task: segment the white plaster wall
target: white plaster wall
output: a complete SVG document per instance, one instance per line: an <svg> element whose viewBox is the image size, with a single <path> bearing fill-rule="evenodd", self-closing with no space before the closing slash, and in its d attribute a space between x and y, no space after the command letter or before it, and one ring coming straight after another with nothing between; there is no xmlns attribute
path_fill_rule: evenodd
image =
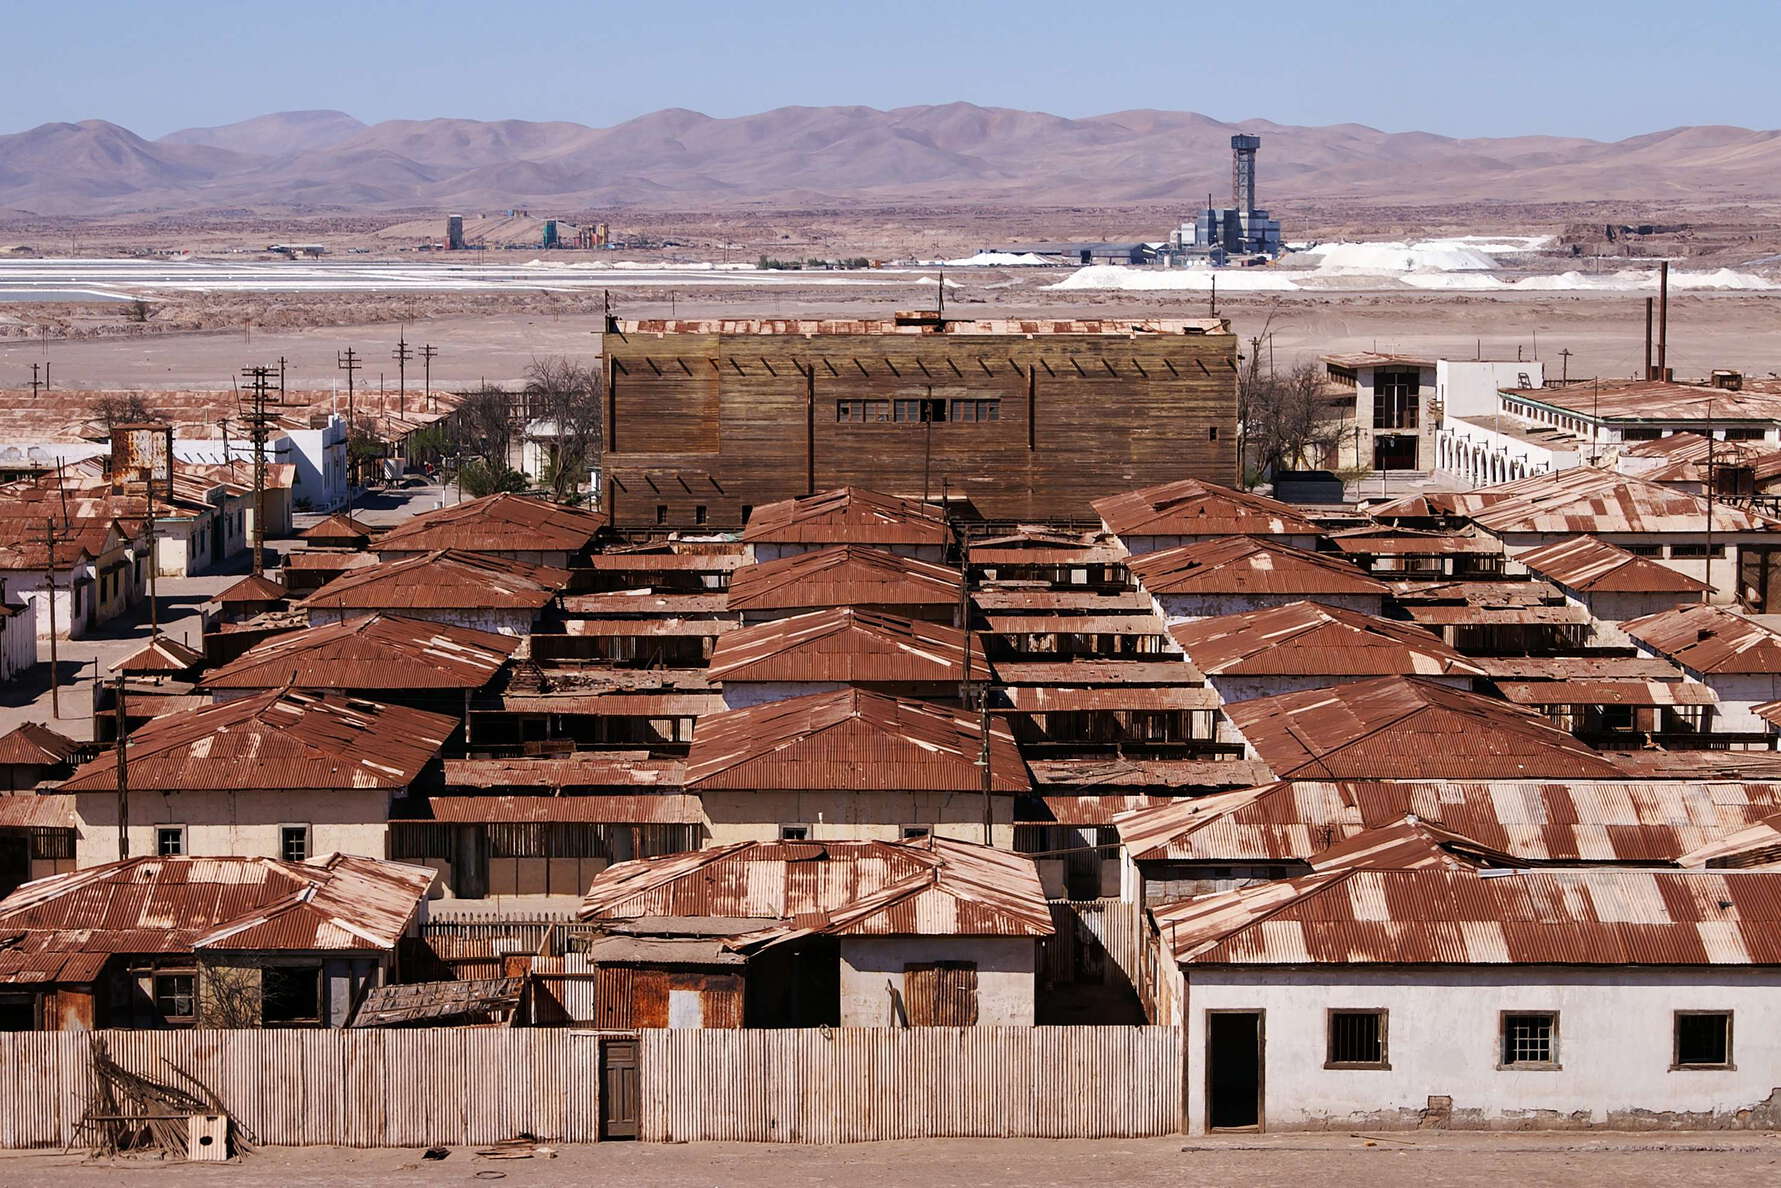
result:
<svg viewBox="0 0 1781 1188"><path fill-rule="evenodd" d="M1451 1095L1456 1124L1470 1111L1482 1111L1474 1124L1506 1127L1568 1124L1638 1126L1629 1111L1730 1113L1767 1100L1781 1082L1781 970L1758 967L1357 967L1318 969L1188 967L1187 993L1189 1122L1193 1134L1206 1129L1206 1011L1265 1009L1264 1128L1290 1130L1345 1126L1414 1126L1430 1095ZM1325 1008L1382 1008L1388 1011L1388 1070L1326 1069ZM1732 1010L1734 1069L1670 1071L1675 1010ZM1558 1070L1498 1070L1500 1011L1559 1011ZM1540 1122L1537 1111L1552 1111L1564 1117Z"/></svg>
<svg viewBox="0 0 1781 1188"><path fill-rule="evenodd" d="M975 791L948 792L917 792L697 790L708 820L711 845L750 840L778 840L780 825L807 825L813 840L901 840L903 826L925 826L939 836L977 843L985 842L983 796ZM1013 796L998 794L991 797L992 824L988 843L1003 848L1013 848Z"/></svg>
<svg viewBox="0 0 1781 1188"><path fill-rule="evenodd" d="M1251 675L1209 676L1207 682L1226 704L1279 694L1327 687L1370 678L1352 675L1306 674L1285 675ZM1468 676L1411 674L1433 683L1468 691L1472 688L1472 678Z"/></svg>
<svg viewBox="0 0 1781 1188"><path fill-rule="evenodd" d="M1169 624L1195 619L1266 609L1308 599L1324 605L1357 611L1377 616L1383 613L1384 595L1287 593L1281 594L1246 593L1238 594L1204 595L1161 594L1154 597L1158 614Z"/></svg>
<svg viewBox="0 0 1781 1188"><path fill-rule="evenodd" d="M7 615L0 619L0 681L9 681L37 663L37 638L33 608L28 608L21 613Z"/></svg>
<svg viewBox="0 0 1781 1188"><path fill-rule="evenodd" d="M1033 938L965 937L934 936L930 937L842 937L840 944L840 1025L880 1027L893 1025L888 986L903 992L905 964L926 961L972 961L977 963L978 1026L1003 1025L1031 1026L1034 1022L1034 992L1037 942Z"/></svg>
<svg viewBox="0 0 1781 1188"><path fill-rule="evenodd" d="M1770 728L1767 722L1750 711L1752 706L1781 698L1781 674L1699 674L1699 679L1713 689L1720 699L1713 716L1713 730L1724 732L1767 732Z"/></svg>
<svg viewBox="0 0 1781 1188"><path fill-rule="evenodd" d="M309 824L311 855L335 851L381 858L385 856L390 793L382 790L294 791L275 790L235 792L211 790L164 793L134 789L130 792L130 855L154 855L156 826L185 825L188 855L279 857L279 825ZM78 827L75 861L82 868L117 860L117 796L113 792L77 793L75 804Z"/></svg>
<svg viewBox="0 0 1781 1188"><path fill-rule="evenodd" d="M837 682L780 682L724 681L722 691L726 709L737 709L819 693L841 690L850 686Z"/></svg>
<svg viewBox="0 0 1781 1188"><path fill-rule="evenodd" d="M1500 411L1499 388L1541 387L1544 380L1543 364L1539 361L1475 360L1443 360L1436 361L1434 382L1437 396L1447 417L1475 414L1494 415Z"/></svg>

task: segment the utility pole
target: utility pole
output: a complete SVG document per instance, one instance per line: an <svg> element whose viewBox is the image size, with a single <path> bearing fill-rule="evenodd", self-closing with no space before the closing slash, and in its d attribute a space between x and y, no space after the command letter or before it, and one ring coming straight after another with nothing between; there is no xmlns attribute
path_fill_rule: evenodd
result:
<svg viewBox="0 0 1781 1188"><path fill-rule="evenodd" d="M31 370L32 374L31 383L31 387L34 406L41 388L45 386L39 376L40 366L45 367L48 365L41 365L37 363L31 363Z"/></svg>
<svg viewBox="0 0 1781 1188"><path fill-rule="evenodd" d="M248 379L249 410L242 418L247 422L253 450L254 529L252 543L252 574L261 575L264 563L266 463L266 440L275 414L268 413L272 368L264 366L253 366L243 369L242 375Z"/></svg>
<svg viewBox="0 0 1781 1188"><path fill-rule="evenodd" d="M337 367L347 373L348 396L346 458L346 515L350 518L353 509L354 493L354 465L351 453L352 439L356 424L355 415L355 390L354 377L357 370L362 366L355 350L350 347L337 354Z"/></svg>
<svg viewBox="0 0 1781 1188"><path fill-rule="evenodd" d="M392 354L393 359L398 363L399 378L398 383L398 397L399 415L405 415L405 369L407 361L413 357L413 351L405 342L405 329L399 338L398 344Z"/></svg>
<svg viewBox="0 0 1781 1188"><path fill-rule="evenodd" d="M1572 354L1567 347L1559 352L1561 359L1561 383L1568 383L1568 361Z"/></svg>
<svg viewBox="0 0 1781 1188"><path fill-rule="evenodd" d="M436 404L433 393L430 376L431 362L438 352L432 344L426 343L420 348L418 353L423 363L423 384L429 413L436 411Z"/></svg>
<svg viewBox="0 0 1781 1188"><path fill-rule="evenodd" d="M116 775L119 860L127 860L129 856L129 797L127 743L126 680L123 674L116 677Z"/></svg>
<svg viewBox="0 0 1781 1188"><path fill-rule="evenodd" d="M53 719L60 719L59 698L59 671L55 601L56 586L54 581L56 536L53 518L45 518L47 600L49 627L50 676L50 689Z"/></svg>
<svg viewBox="0 0 1781 1188"><path fill-rule="evenodd" d="M151 641L158 636L158 588L157 577L158 561L157 538L155 519L155 501L154 478L151 472L146 485L147 497L148 565L149 604L151 625Z"/></svg>

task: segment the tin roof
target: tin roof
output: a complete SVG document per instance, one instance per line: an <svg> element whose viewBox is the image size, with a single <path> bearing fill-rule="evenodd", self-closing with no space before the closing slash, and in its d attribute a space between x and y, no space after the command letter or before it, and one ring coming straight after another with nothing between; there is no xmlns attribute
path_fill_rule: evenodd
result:
<svg viewBox="0 0 1781 1188"><path fill-rule="evenodd" d="M1592 749L1530 712L1503 702L1419 679L1387 677L1231 703L1224 714L1263 759L1285 778L1489 778L1614 776L1616 768Z"/></svg>
<svg viewBox="0 0 1781 1188"><path fill-rule="evenodd" d="M950 542L951 532L944 510L933 505L855 487L839 488L755 507L748 519L741 538L748 543L793 543L822 545L859 544L875 546L908 545L944 546Z"/></svg>
<svg viewBox="0 0 1781 1188"><path fill-rule="evenodd" d="M1587 592L1643 592L1689 594L1709 590L1706 583L1660 563L1587 535L1578 535L1519 554L1514 559L1549 580L1575 590Z"/></svg>
<svg viewBox="0 0 1781 1188"><path fill-rule="evenodd" d="M108 954L188 953L197 950L386 951L393 948L410 924L433 882L434 872L427 868L355 856L330 854L297 864L256 857L143 857L88 868L27 883L0 902L0 935L24 934L10 945L0 940L0 981L90 981Z"/></svg>
<svg viewBox="0 0 1781 1188"><path fill-rule="evenodd" d="M1359 868L1394 870L1433 868L1473 872L1481 867L1512 868L1521 865L1512 856L1500 853L1462 836L1440 828L1411 815L1396 823L1361 832L1315 855L1310 864L1317 871Z"/></svg>
<svg viewBox="0 0 1781 1188"><path fill-rule="evenodd" d="M1010 713L1039 714L1091 711L1149 710L1168 711L1215 710L1222 704L1218 694L1210 688L1186 685L1157 687L1128 686L1096 687L1066 687L1054 685L1005 689Z"/></svg>
<svg viewBox="0 0 1781 1188"><path fill-rule="evenodd" d="M1683 867L1744 868L1755 866L1772 866L1781 860L1781 814L1772 814L1755 823L1697 847L1681 856L1678 861Z"/></svg>
<svg viewBox="0 0 1781 1188"><path fill-rule="evenodd" d="M1311 596L1337 594L1382 595L1389 591L1387 583L1370 576L1354 563L1272 542L1240 537L1200 542L1130 558L1126 564L1133 577L1151 594L1258 594Z"/></svg>
<svg viewBox="0 0 1781 1188"><path fill-rule="evenodd" d="M696 797L671 792L636 795L505 795L489 796L443 795L426 799L432 821L461 824L510 823L665 824L703 824L706 818Z"/></svg>
<svg viewBox="0 0 1781 1188"><path fill-rule="evenodd" d="M1600 468L1582 466L1523 478L1491 487L1443 496L1475 523L1498 535L1509 533L1734 533L1767 532L1781 529L1781 522L1740 508L1727 506L1675 488Z"/></svg>
<svg viewBox="0 0 1781 1188"><path fill-rule="evenodd" d="M35 766L52 765L69 761L79 750L79 744L47 726L33 722L25 722L0 738L0 765L20 765Z"/></svg>
<svg viewBox="0 0 1781 1188"><path fill-rule="evenodd" d="M472 552L549 551L579 552L589 547L604 528L608 519L602 514L517 494L499 493L423 513L379 535L374 545L378 551L427 552L450 549Z"/></svg>
<svg viewBox="0 0 1781 1188"><path fill-rule="evenodd" d="M647 789L678 790L684 779L684 764L676 759L653 759L648 751L590 751L561 756L502 759L447 759L444 764L444 783L449 788Z"/></svg>
<svg viewBox="0 0 1781 1188"><path fill-rule="evenodd" d="M1781 810L1781 783L1617 779L1576 781L1490 780L1456 782L1446 780L1292 781L1179 800L1153 810L1125 814L1115 822L1133 859L1214 862L1305 860L1358 833L1387 826L1409 815L1529 863L1670 863L1697 846L1744 828Z"/></svg>
<svg viewBox="0 0 1781 1188"><path fill-rule="evenodd" d="M370 989L349 1025L354 1028L407 1025L426 1021L478 1017L515 1010L520 1004L525 980L521 976L389 985Z"/></svg>
<svg viewBox="0 0 1781 1188"><path fill-rule="evenodd" d="M282 584L254 573L243 578L212 597L212 601L220 603L253 603L282 601L289 597L289 592Z"/></svg>
<svg viewBox="0 0 1781 1188"><path fill-rule="evenodd" d="M687 764L687 789L903 791L982 791L983 777L978 762L983 743L978 715L928 703L851 689L778 701L710 715L697 722ZM1026 767L1006 727L992 720L989 739L993 790L1004 794L1030 790Z"/></svg>
<svg viewBox="0 0 1781 1188"><path fill-rule="evenodd" d="M1301 601L1260 610L1188 621L1171 627L1169 633L1201 671L1210 675L1478 675L1480 670L1433 634L1411 625L1352 610Z"/></svg>
<svg viewBox="0 0 1781 1188"><path fill-rule="evenodd" d="M1719 698L1709 686L1696 682L1628 679L1498 681L1495 686L1505 699L1515 704L1536 706L1571 705L1692 706L1718 704Z"/></svg>
<svg viewBox="0 0 1781 1188"><path fill-rule="evenodd" d="M331 694L320 696L275 688L267 692L154 718L131 734L128 741L129 779L131 789L176 791L211 789L289 791L328 789L395 789L407 786L438 751L459 724L453 717ZM109 751L79 768L59 789L65 792L107 791L116 788L116 760Z"/></svg>
<svg viewBox="0 0 1781 1188"><path fill-rule="evenodd" d="M1581 417L1612 421L1781 421L1781 400L1772 394L1755 391L1740 391L1666 381L1630 379L1581 382L1558 388L1504 389L1504 394L1563 409Z"/></svg>
<svg viewBox="0 0 1781 1188"><path fill-rule="evenodd" d="M971 648L971 673L966 677L966 635L956 628L872 611L845 607L821 610L751 626L720 636L706 672L711 679L730 682L949 682L982 678L987 672L980 648Z"/></svg>
<svg viewBox="0 0 1781 1188"><path fill-rule="evenodd" d="M1636 640L1678 664L1696 672L1718 674L1770 674L1781 672L1781 633L1729 609L1715 605L1698 603L1681 606L1620 624L1623 630Z"/></svg>
<svg viewBox="0 0 1781 1188"><path fill-rule="evenodd" d="M326 517L297 534L297 539L312 543L328 541L348 541L365 542L377 534L378 529L341 512Z"/></svg>
<svg viewBox="0 0 1781 1188"><path fill-rule="evenodd" d="M727 594L729 610L779 610L855 606L957 604L960 598L961 576L958 570L864 546L846 545L811 551L736 569Z"/></svg>
<svg viewBox="0 0 1781 1188"><path fill-rule="evenodd" d="M342 572L367 567L377 563L377 558L373 553L316 548L286 552L281 561L280 568L285 571Z"/></svg>
<svg viewBox="0 0 1781 1188"><path fill-rule="evenodd" d="M73 796L53 793L41 794L17 793L0 796L0 827L20 829L78 829L79 823L75 810Z"/></svg>
<svg viewBox="0 0 1781 1188"><path fill-rule="evenodd" d="M1049 795L1053 790L1071 788L1135 788L1195 791L1253 786L1274 779L1274 773L1264 762L1242 759L1150 759L1098 756L1085 758L1035 759L1029 763L1035 786Z"/></svg>
<svg viewBox="0 0 1781 1188"><path fill-rule="evenodd" d="M698 593L659 592L641 589L606 593L567 595L562 598L563 610L570 615L607 618L693 618L726 614L728 606L728 595L721 591ZM571 623L568 630L573 633L578 629Z"/></svg>
<svg viewBox="0 0 1781 1188"><path fill-rule="evenodd" d="M1206 896L1152 910L1160 933L1180 963L1257 965L1374 964L1747 965L1781 963L1781 874L1592 869L1470 872L1427 866L1405 870L1348 868Z"/></svg>
<svg viewBox="0 0 1781 1188"><path fill-rule="evenodd" d="M1393 556L1495 556L1503 553L1501 542L1490 538L1455 534L1420 533L1403 530L1387 535L1361 530L1357 532L1329 534L1338 551L1348 555L1380 557Z"/></svg>
<svg viewBox="0 0 1781 1188"><path fill-rule="evenodd" d="M174 674L186 672L203 661L203 653L169 637L156 635L140 649L110 666L113 672L137 674Z"/></svg>
<svg viewBox="0 0 1781 1188"><path fill-rule="evenodd" d="M202 678L201 685L209 689L262 689L281 688L359 690L478 689L487 683L521 644L517 637L380 613L274 636Z"/></svg>
<svg viewBox="0 0 1781 1188"><path fill-rule="evenodd" d="M567 571L523 563L485 554L448 550L407 556L350 570L317 590L299 604L306 609L538 609L548 604L569 579Z"/></svg>
<svg viewBox="0 0 1781 1188"><path fill-rule="evenodd" d="M1329 365L1350 368L1402 365L1424 367L1435 367L1435 360L1420 356L1372 351L1360 351L1319 356L1319 361Z"/></svg>
<svg viewBox="0 0 1781 1188"><path fill-rule="evenodd" d="M765 943L818 932L834 935L966 935L1041 936L1053 933L1049 909L1032 860L1013 853L954 840L931 837L901 842L744 842L681 854L616 864L597 875L579 911L582 920L706 916L759 921L767 928L746 937L752 943Z"/></svg>
<svg viewBox="0 0 1781 1188"><path fill-rule="evenodd" d="M1161 334L1229 335L1229 324L1220 318L1099 318L1077 319L1040 318L965 319L940 317L938 311L918 312L913 317L850 319L773 318L646 319L620 320L616 336L682 334L807 336L822 335L906 335L989 336L1082 335L1140 337Z"/></svg>
<svg viewBox="0 0 1781 1188"><path fill-rule="evenodd" d="M1687 679L1682 670L1662 658L1643 656L1611 656L1592 655L1565 657L1471 657L1471 662L1490 678L1524 681L1619 680L1679 681Z"/></svg>
<svg viewBox="0 0 1781 1188"><path fill-rule="evenodd" d="M971 596L975 607L985 613L1011 612L1018 613L1078 614L1089 616L1106 616L1118 614L1149 615L1154 605L1144 593L1137 591L1104 592L1072 589L1036 588L1006 585L989 585L974 591Z"/></svg>
<svg viewBox="0 0 1781 1188"><path fill-rule="evenodd" d="M1081 659L1054 661L992 660L991 664L999 683L1010 686L1165 686L1203 686L1206 678L1181 654L1163 654L1163 659Z"/></svg>
<svg viewBox="0 0 1781 1188"><path fill-rule="evenodd" d="M1095 500L1091 505L1111 533L1121 536L1251 536L1316 534L1318 529L1290 505L1265 497L1216 485L1199 479L1186 479Z"/></svg>

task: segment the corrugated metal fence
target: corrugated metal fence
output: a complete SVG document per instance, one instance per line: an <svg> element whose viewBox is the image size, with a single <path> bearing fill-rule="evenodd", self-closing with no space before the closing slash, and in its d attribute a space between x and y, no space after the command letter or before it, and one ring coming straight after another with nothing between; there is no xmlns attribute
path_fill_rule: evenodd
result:
<svg viewBox="0 0 1781 1188"><path fill-rule="evenodd" d="M973 1028L646 1031L641 1034L642 1100L641 1137L655 1141L721 1140L829 1143L935 1137L1134 1137L1181 1133L1181 1041L1178 1029L1154 1027L981 1027Z"/></svg>
<svg viewBox="0 0 1781 1188"><path fill-rule="evenodd" d="M1181 1132L1181 1034L1174 1028L982 1027L978 1028L645 1031L640 1033L641 1138L657 1141L728 1140L820 1143L927 1137L1130 1137ZM598 1034L564 1029L428 1029L375 1031L105 1031L112 1058L143 1074L169 1080L168 1060L206 1084L265 1142L276 1145L408 1146L486 1144L524 1132L561 1142L595 1142L600 1131L600 1046ZM91 1090L89 1033L0 1033L0 1148L68 1144Z"/></svg>

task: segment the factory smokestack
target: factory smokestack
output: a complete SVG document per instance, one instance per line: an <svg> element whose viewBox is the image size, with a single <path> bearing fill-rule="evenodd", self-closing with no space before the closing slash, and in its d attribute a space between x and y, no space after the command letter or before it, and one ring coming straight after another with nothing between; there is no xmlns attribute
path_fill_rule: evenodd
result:
<svg viewBox="0 0 1781 1188"><path fill-rule="evenodd" d="M1256 190L1255 157L1260 145L1259 135L1239 134L1231 137L1233 192L1233 207L1244 214L1256 211Z"/></svg>

